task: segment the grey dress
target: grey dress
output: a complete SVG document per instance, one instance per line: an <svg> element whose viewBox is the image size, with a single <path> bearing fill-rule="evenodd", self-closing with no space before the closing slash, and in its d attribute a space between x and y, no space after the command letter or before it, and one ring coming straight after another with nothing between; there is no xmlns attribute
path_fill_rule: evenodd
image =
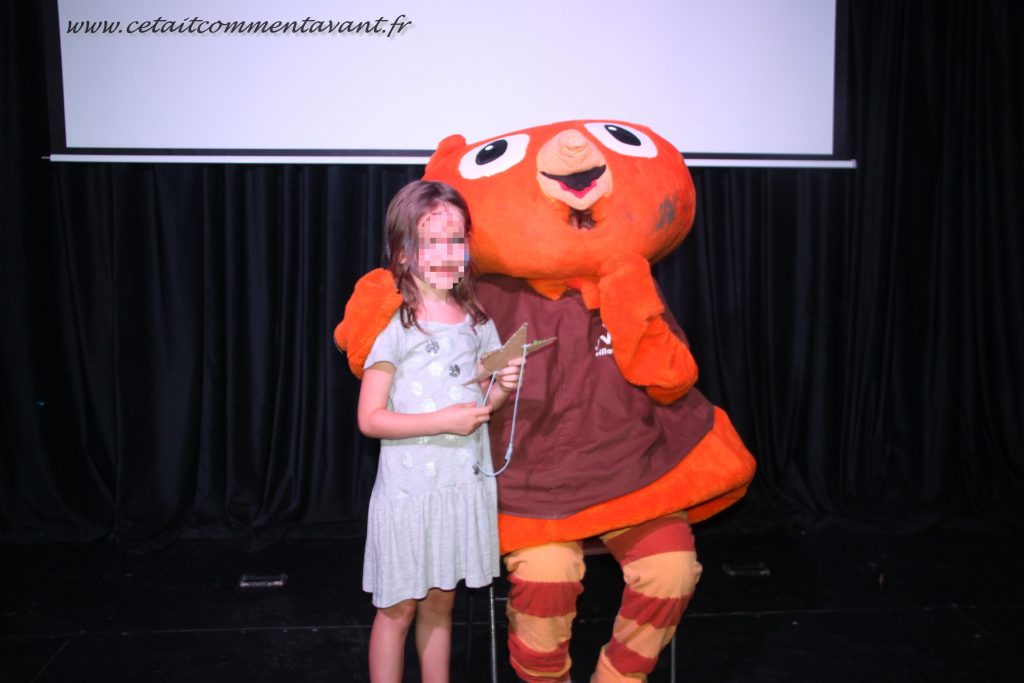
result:
<svg viewBox="0 0 1024 683"><path fill-rule="evenodd" d="M485 586L499 574L496 485L494 479L474 471L474 463L489 473L492 465L486 425L466 437L448 434L382 441L377 475L370 499L362 587L372 594L375 607L388 607L404 599L422 599L430 588L453 589L463 578L469 587ZM427 322L405 329L397 313L376 340L363 367L386 360L396 368L388 400L388 409L400 413L428 413L456 403L481 402L482 392L477 383L463 384L476 374L480 355L501 345L492 321L473 326L468 317L460 323Z"/></svg>

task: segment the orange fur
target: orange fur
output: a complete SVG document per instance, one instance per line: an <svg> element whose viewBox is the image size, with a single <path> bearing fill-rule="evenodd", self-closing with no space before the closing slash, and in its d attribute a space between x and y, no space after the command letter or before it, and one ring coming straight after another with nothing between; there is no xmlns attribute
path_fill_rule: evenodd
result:
<svg viewBox="0 0 1024 683"><path fill-rule="evenodd" d="M346 305L343 319L334 329L334 340L338 349L346 354L351 371L361 380L363 374L363 365L377 337L386 326L403 301L395 285L394 279L390 271L380 268L369 272L358 281L351 297Z"/></svg>
<svg viewBox="0 0 1024 683"><path fill-rule="evenodd" d="M607 119L606 123L627 126L648 137L657 155L647 158L622 154L601 144L587 127L593 121L577 120L542 125L467 144L459 135L446 138L426 165L424 180L439 180L452 185L467 199L474 227L470 236L470 252L480 274L499 273L534 281L553 281L563 286L566 278L597 277L602 266L616 253L637 254L654 263L680 245L692 225L697 197L690 174L677 148L646 126ZM539 187L539 154L545 143L566 130L576 131L604 154L607 173L613 176L614 189L591 208L597 226L591 230L580 230L567 225L568 206L544 194ZM472 164L477 149L488 142L511 141L527 137L522 160L500 171L468 179L462 171Z"/></svg>

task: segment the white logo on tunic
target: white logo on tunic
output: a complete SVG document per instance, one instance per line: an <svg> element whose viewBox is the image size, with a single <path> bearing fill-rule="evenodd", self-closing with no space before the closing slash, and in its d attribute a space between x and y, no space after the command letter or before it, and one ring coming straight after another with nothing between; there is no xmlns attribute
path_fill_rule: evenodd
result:
<svg viewBox="0 0 1024 683"><path fill-rule="evenodd" d="M595 353L595 357L599 357L613 354L612 341L612 335L602 323L602 327L605 331L605 333L599 336L594 348Z"/></svg>

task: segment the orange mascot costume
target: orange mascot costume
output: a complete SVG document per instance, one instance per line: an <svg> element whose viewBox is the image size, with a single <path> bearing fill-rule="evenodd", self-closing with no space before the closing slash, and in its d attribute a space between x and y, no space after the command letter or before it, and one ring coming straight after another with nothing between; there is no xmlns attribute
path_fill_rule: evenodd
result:
<svg viewBox="0 0 1024 683"><path fill-rule="evenodd" d="M511 586L508 609L510 663L525 681L567 681L571 624L583 574L582 541L598 536L622 567L626 585L610 642L602 648L593 681L644 680L673 634L701 573L689 524L704 519L740 499L754 475L754 462L723 411L713 406L694 387L698 371L683 334L664 304L649 265L677 247L692 227L696 193L681 154L672 145L645 126L617 121L581 120L537 126L468 145L458 134L444 139L427 166L423 179L448 182L466 198L471 213L470 253L477 273L476 296L504 339L528 322L531 340L556 336L558 342L528 357L518 404L512 460L498 478L500 539ZM387 271L373 271L359 282L334 337L357 375L374 339L397 307L397 294ZM512 432L511 409L494 414L489 425L499 468Z"/></svg>

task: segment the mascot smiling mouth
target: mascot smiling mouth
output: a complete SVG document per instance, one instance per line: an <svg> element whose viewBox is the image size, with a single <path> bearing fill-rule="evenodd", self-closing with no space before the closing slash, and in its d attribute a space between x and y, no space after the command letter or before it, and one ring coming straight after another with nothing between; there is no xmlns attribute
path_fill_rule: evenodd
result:
<svg viewBox="0 0 1024 683"><path fill-rule="evenodd" d="M596 187L596 181L604 175L607 169L606 165L600 165L588 170L564 175L560 175L541 171L541 175L558 183L561 189L572 194L575 198L582 198L589 192ZM582 230L591 230L597 225L589 208L581 209L570 206L568 221L572 227Z"/></svg>
<svg viewBox="0 0 1024 683"><path fill-rule="evenodd" d="M596 180L602 176L605 172L607 167L603 164L592 169L566 175L558 175L542 171L541 174L548 178L556 181L565 190L570 192L577 197L583 197L594 185Z"/></svg>

